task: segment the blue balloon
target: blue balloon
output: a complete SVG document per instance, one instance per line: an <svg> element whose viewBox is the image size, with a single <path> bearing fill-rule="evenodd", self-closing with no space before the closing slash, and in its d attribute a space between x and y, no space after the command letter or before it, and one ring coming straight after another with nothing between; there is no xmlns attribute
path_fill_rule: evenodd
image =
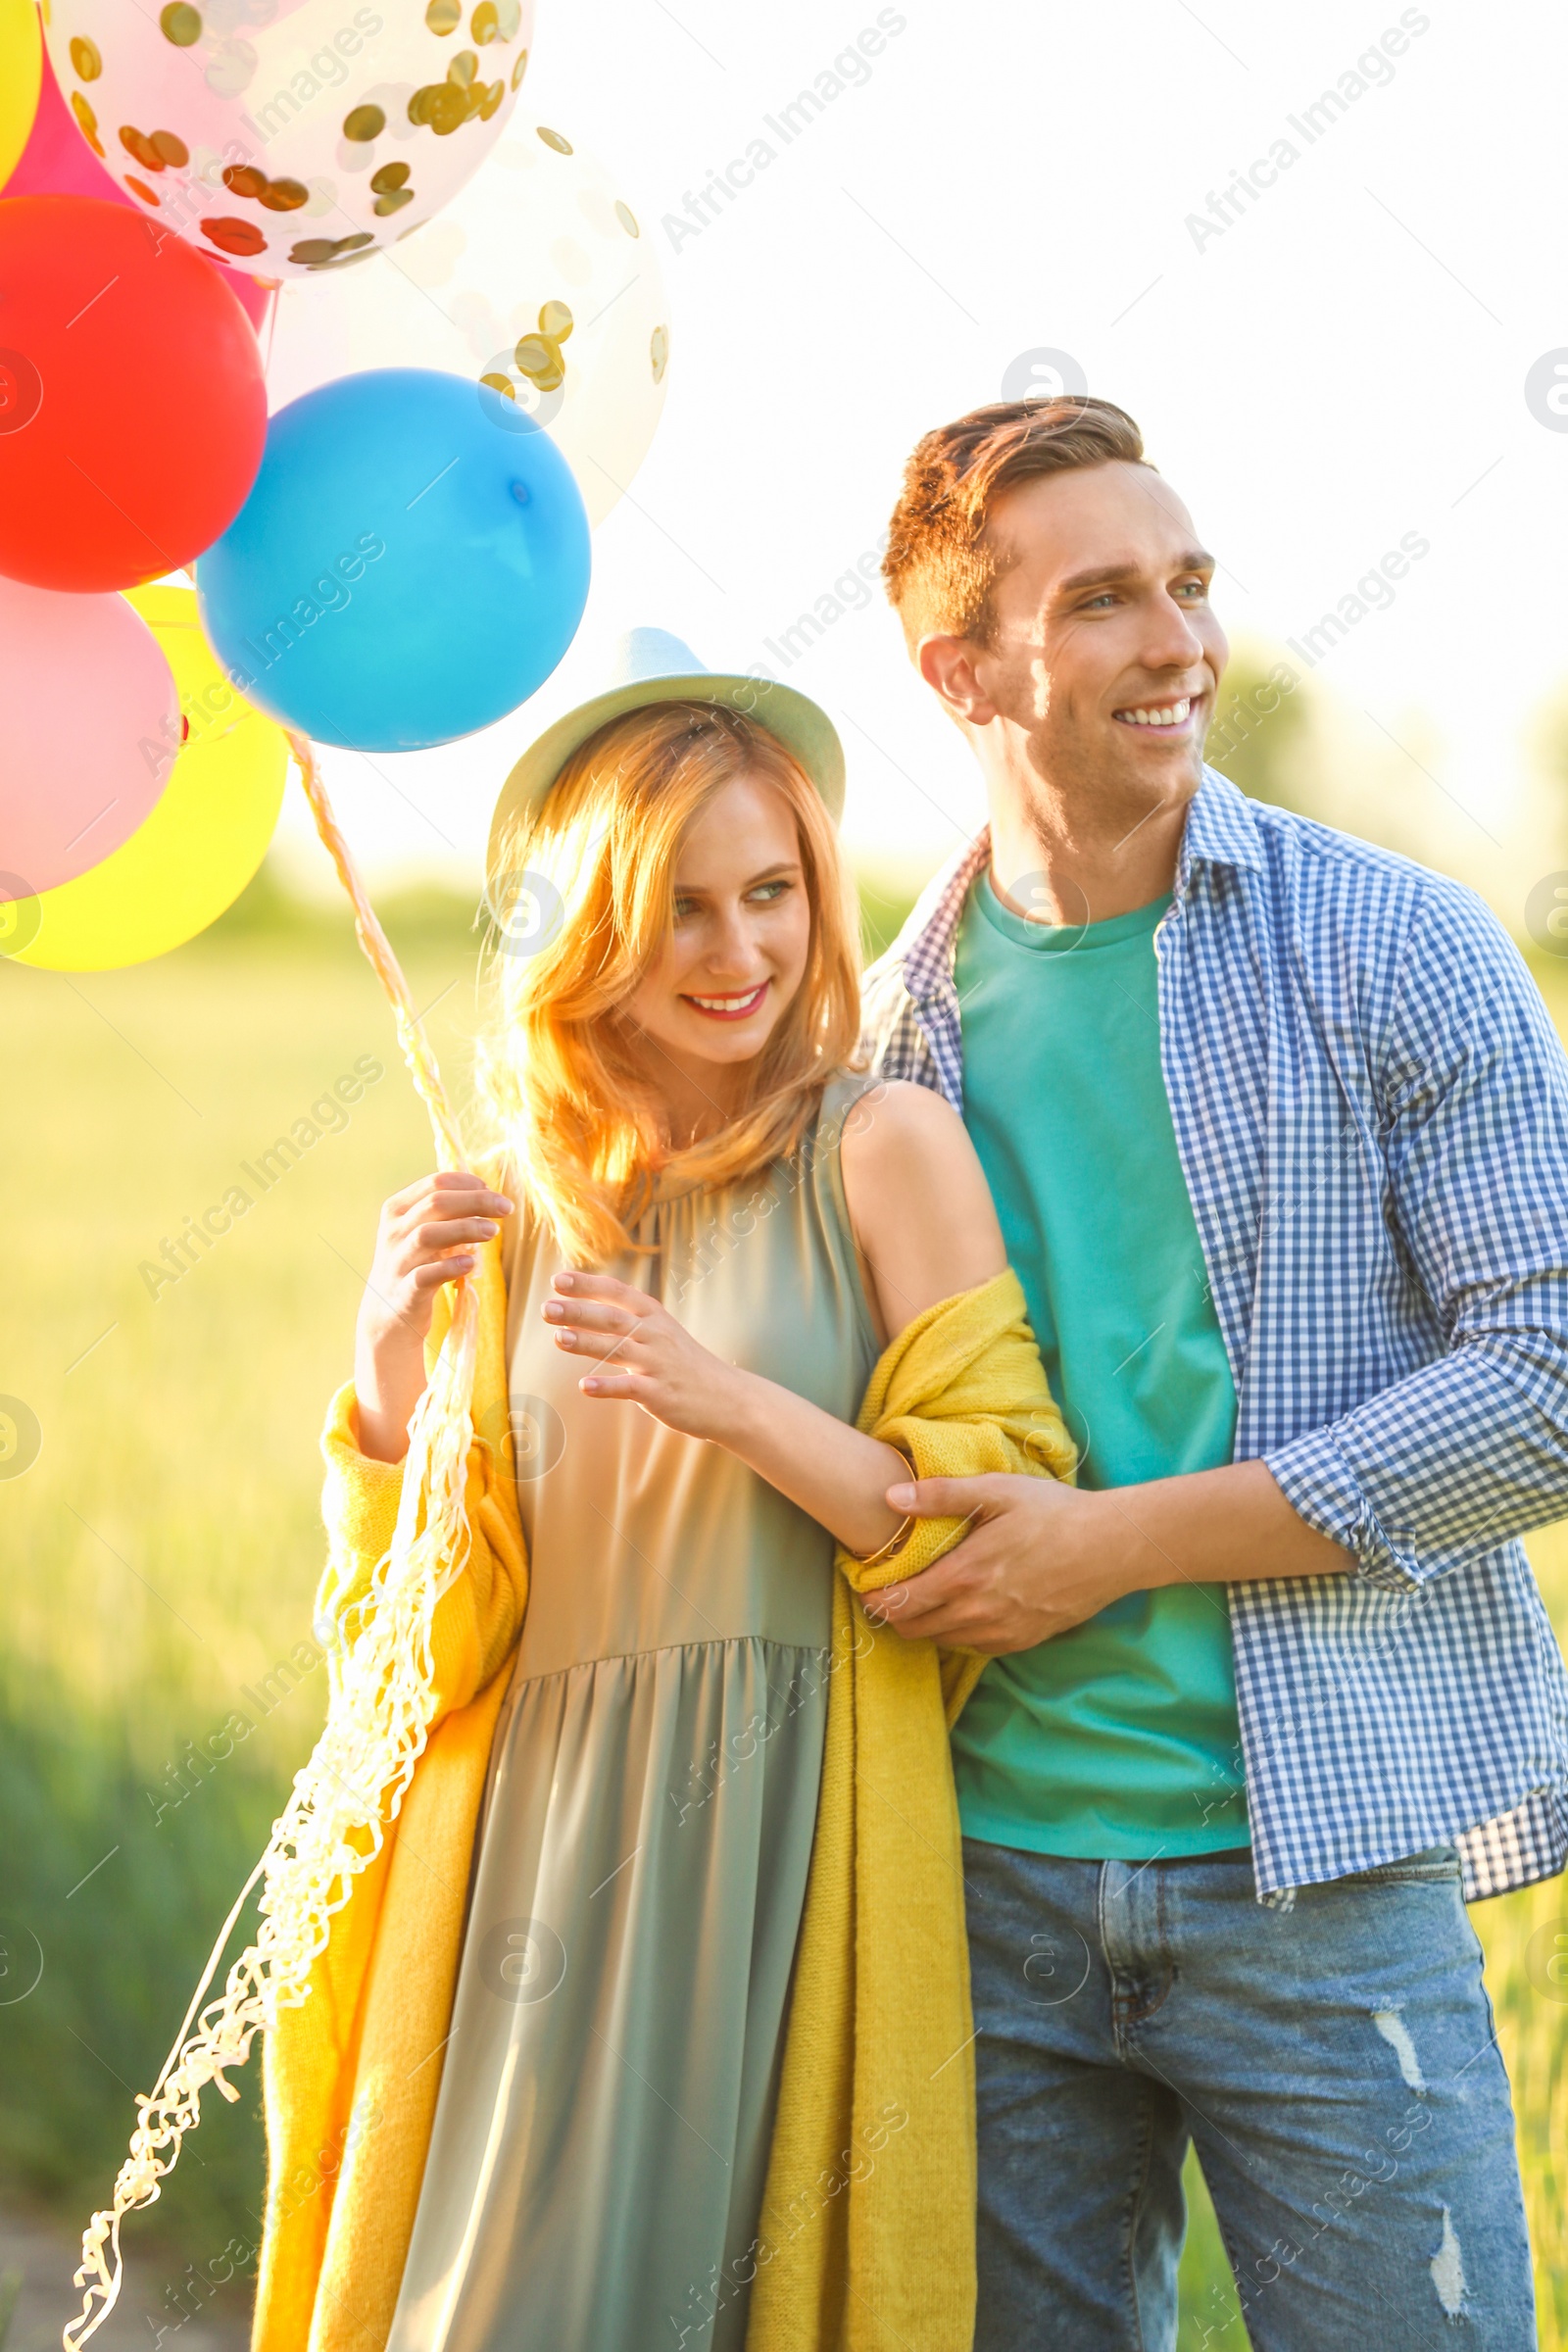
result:
<svg viewBox="0 0 1568 2352"><path fill-rule="evenodd" d="M491 389L443 371L392 368L345 376L305 394L270 418L261 471L235 521L198 560L196 583L204 627L232 683L269 714L323 743L372 752L435 747L488 725L526 700L553 671L571 641L585 606L591 565L588 519L571 471L545 431Z"/></svg>

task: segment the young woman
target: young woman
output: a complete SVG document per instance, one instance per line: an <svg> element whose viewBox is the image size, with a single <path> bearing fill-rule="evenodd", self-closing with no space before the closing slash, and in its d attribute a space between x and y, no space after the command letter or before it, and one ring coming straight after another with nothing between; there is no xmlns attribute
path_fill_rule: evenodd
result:
<svg viewBox="0 0 1568 2352"><path fill-rule="evenodd" d="M861 1561L896 1551L907 1529L885 1496L909 1471L905 1454L853 1425L879 1351L916 1317L1004 1272L1002 1236L979 1164L957 1117L933 1094L857 1076L858 967L853 898L833 828L842 772L832 728L805 699L772 688L765 727L744 711L750 681L710 679L687 657L674 673L586 707L525 760L494 864L524 877L533 930L497 955L498 1014L480 1069L505 1149L490 1174L437 1173L386 1202L359 1319L355 1381L327 1434L348 1482L395 1481L441 1287L497 1259L505 1281L504 1370L525 1566L510 1565L499 1514L469 1513L488 1542L479 1592L516 1588L485 1657L515 1644L489 1737L482 1808L463 1889L411 1811L401 1829L437 1905L464 1899L465 1926L435 2105L389 2334L341 2334L407 2352L640 2352L659 2345L740 2348L747 2328L744 2257L756 2247L822 1768L836 1544ZM354 2131L374 2133L398 2085L356 2107ZM309 2342L338 2342L317 2312Z"/></svg>

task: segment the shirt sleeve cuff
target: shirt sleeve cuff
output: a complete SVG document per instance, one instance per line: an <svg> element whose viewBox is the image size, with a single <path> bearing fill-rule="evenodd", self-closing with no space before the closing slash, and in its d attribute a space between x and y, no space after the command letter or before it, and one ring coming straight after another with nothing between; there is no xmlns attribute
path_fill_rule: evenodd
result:
<svg viewBox="0 0 1568 2352"><path fill-rule="evenodd" d="M1428 1580L1418 1556L1397 1544L1385 1530L1347 1456L1330 1429L1321 1429L1298 1438L1265 1457L1265 1465L1288 1501L1304 1523L1348 1551L1355 1563L1354 1572L1370 1585L1387 1592L1407 1592L1420 1590Z"/></svg>

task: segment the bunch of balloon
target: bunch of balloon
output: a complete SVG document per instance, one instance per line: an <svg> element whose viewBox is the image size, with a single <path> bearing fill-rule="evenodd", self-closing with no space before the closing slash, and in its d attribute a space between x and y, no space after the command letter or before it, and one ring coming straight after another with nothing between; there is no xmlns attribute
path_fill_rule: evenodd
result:
<svg viewBox="0 0 1568 2352"><path fill-rule="evenodd" d="M54 969L98 969L166 952L216 919L264 857L287 760L281 728L367 753L428 748L494 723L536 691L571 642L587 597L590 526L612 506L647 452L663 401L670 336L662 276L633 207L574 141L541 123L505 138L531 42L531 0L391 0L347 22L337 0L295 0L269 13L204 0L126 13L115 0L53 0L41 38L32 0L0 0L0 717L12 754L0 792L0 956ZM275 352L270 387L250 318Z"/></svg>
<svg viewBox="0 0 1568 2352"><path fill-rule="evenodd" d="M151 952L124 922L103 921L70 953L64 907L121 868L163 809L191 723L170 646L122 593L187 564L238 512L259 466L266 426L266 392L253 323L266 315L267 290L155 227L99 165L59 94L31 0L0 0L0 952L79 969Z"/></svg>

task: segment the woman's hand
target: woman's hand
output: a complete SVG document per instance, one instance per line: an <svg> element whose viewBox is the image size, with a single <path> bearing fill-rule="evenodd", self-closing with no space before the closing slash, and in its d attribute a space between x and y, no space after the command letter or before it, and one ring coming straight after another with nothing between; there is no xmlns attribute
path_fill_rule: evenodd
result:
<svg viewBox="0 0 1568 2352"><path fill-rule="evenodd" d="M634 1401L666 1426L688 1435L725 1445L734 1436L751 1377L704 1348L656 1298L611 1276L565 1270L554 1278L555 1297L543 1306L544 1319L554 1326L558 1348L576 1355L598 1359L599 1367L586 1373L578 1385L587 1396Z"/></svg>
<svg viewBox="0 0 1568 2352"><path fill-rule="evenodd" d="M695 1340L657 1299L611 1276L565 1270L554 1278L555 1297L541 1310L563 1351L596 1360L577 1385L587 1396L632 1401L672 1430L722 1446L863 1557L877 1551L899 1528L902 1516L888 1506L884 1493L894 1479L907 1480L909 1465L899 1452L859 1433L788 1389L718 1358Z"/></svg>
<svg viewBox="0 0 1568 2352"><path fill-rule="evenodd" d="M372 1458L396 1463L407 1451L407 1426L425 1385L423 1346L431 1324L437 1289L474 1270L479 1246L491 1240L514 1203L466 1171L440 1171L392 1196L382 1206L373 1260L360 1307L356 1346L356 1384L361 1450Z"/></svg>

